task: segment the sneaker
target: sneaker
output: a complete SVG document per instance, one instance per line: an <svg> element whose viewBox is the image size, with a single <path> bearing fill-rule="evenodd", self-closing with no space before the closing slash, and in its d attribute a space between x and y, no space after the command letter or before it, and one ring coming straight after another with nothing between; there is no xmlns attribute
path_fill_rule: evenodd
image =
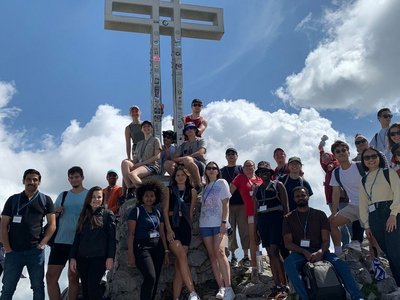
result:
<svg viewBox="0 0 400 300"><path fill-rule="evenodd" d="M233 300L235 298L235 294L232 288L233 287L226 287L225 290L224 298L222 299L227 300Z"/></svg>
<svg viewBox="0 0 400 300"><path fill-rule="evenodd" d="M191 292L188 298L188 300L200 300L200 298L194 290L193 292Z"/></svg>
<svg viewBox="0 0 400 300"><path fill-rule="evenodd" d="M236 267L238 266L238 262L236 256L232 256L230 263L231 267Z"/></svg>
<svg viewBox="0 0 400 300"><path fill-rule="evenodd" d="M253 268L252 270L251 277L251 281L254 285L255 284L259 283L259 277L258 270L257 268Z"/></svg>
<svg viewBox="0 0 400 300"><path fill-rule="evenodd" d="M352 241L344 247L355 250L356 251L361 252L361 245L359 241L354 240Z"/></svg>
<svg viewBox="0 0 400 300"><path fill-rule="evenodd" d="M240 262L240 264L244 267L249 268L251 265L251 263L248 256L245 256Z"/></svg>
<svg viewBox="0 0 400 300"><path fill-rule="evenodd" d="M216 298L219 299L224 299L225 292L225 288L224 287L220 287L217 294L216 293Z"/></svg>

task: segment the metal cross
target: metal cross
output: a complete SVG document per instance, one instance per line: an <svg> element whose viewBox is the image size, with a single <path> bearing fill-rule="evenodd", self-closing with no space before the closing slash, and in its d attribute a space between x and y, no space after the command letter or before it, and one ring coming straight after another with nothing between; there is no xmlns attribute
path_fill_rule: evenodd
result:
<svg viewBox="0 0 400 300"><path fill-rule="evenodd" d="M112 30L135 32L150 34L151 51L150 52L150 61L152 120L154 128L154 136L161 138L161 125L163 110L163 105L161 99L160 47L160 35L164 35L171 36L171 44L173 87L174 132L177 132L178 145L183 142L182 132L184 124L182 120L183 116L183 86L182 63L182 51L181 38L186 37L216 40L220 40L224 34L223 17L223 9L217 8L184 4L180 4L180 0L161 1L157 0L105 0L105 28Z"/></svg>

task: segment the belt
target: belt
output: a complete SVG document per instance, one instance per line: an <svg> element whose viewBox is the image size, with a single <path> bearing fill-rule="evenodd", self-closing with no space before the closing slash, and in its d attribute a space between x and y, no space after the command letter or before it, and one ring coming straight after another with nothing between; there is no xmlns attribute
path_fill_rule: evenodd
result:
<svg viewBox="0 0 400 300"><path fill-rule="evenodd" d="M375 206L376 209L384 207L389 206L393 203L393 200L389 200L391 201L382 201L371 204L371 205Z"/></svg>

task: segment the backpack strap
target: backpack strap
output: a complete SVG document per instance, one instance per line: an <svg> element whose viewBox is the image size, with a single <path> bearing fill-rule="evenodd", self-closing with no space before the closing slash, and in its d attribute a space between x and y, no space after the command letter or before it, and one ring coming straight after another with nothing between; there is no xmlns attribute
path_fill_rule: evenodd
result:
<svg viewBox="0 0 400 300"><path fill-rule="evenodd" d="M339 170L340 172L340 167L336 167L334 170L334 175L336 180L340 187L344 190L343 186L340 179L340 175Z"/></svg>
<svg viewBox="0 0 400 300"><path fill-rule="evenodd" d="M64 191L62 195L61 206L63 206L67 195L68 193L68 191Z"/></svg>
<svg viewBox="0 0 400 300"><path fill-rule="evenodd" d="M389 169L388 168L384 168L383 171L384 176L390 187L391 187L390 177L389 173Z"/></svg>
<svg viewBox="0 0 400 300"><path fill-rule="evenodd" d="M136 214L137 218L136 221L140 220L139 219L140 213L140 207L136 207Z"/></svg>

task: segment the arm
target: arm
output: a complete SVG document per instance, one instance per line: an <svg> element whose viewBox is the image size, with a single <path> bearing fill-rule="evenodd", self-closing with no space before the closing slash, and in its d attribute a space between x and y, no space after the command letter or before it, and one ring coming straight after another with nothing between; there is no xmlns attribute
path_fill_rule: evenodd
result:
<svg viewBox="0 0 400 300"><path fill-rule="evenodd" d="M339 206L340 196L340 186L332 186L332 216L331 214L330 218L335 215L338 210Z"/></svg>
<svg viewBox="0 0 400 300"><path fill-rule="evenodd" d="M321 249L311 254L310 262L316 262L322 260L322 259L324 255L328 250L329 249L330 237L330 233L328 230L322 229L321 232L322 241L321 245Z"/></svg>
<svg viewBox="0 0 400 300"><path fill-rule="evenodd" d="M389 169L389 178L391 183L390 186L392 190L393 194L393 202L390 207L391 210L389 218L387 219L386 226L386 231L391 232L396 229L397 225L397 216L400 210L400 182L399 178L397 174L393 169Z"/></svg>
<svg viewBox="0 0 400 300"><path fill-rule="evenodd" d="M5 253L8 253L12 251L9 241L8 231L9 225L9 224L11 221L11 217L10 217L6 215L2 215L1 220L1 240L2 240Z"/></svg>
<svg viewBox="0 0 400 300"><path fill-rule="evenodd" d="M74 273L78 272L77 271L77 263L76 259L78 255L79 244L80 238L80 233L75 232L77 233L75 233L74 241L71 248L70 255L70 260L69 264L70 270Z"/></svg>
<svg viewBox="0 0 400 300"><path fill-rule="evenodd" d="M208 125L207 121L203 118L203 119L199 127L198 126L199 136L202 136L203 133L206 129Z"/></svg>
<svg viewBox="0 0 400 300"><path fill-rule="evenodd" d="M286 189L282 182L278 181L277 185L279 194L279 198L282 204L284 212L284 214L287 214L289 212L288 197Z"/></svg>
<svg viewBox="0 0 400 300"><path fill-rule="evenodd" d="M293 242L293 238L291 233L290 233L283 235L284 241L284 243L287 250L298 253L302 255L309 261L311 257L311 253L308 251L302 248Z"/></svg>
<svg viewBox="0 0 400 300"><path fill-rule="evenodd" d="M191 202L190 209L189 213L190 221L193 222L194 211L196 206L197 198L198 195L195 189L192 189L191 193L192 197Z"/></svg>
<svg viewBox="0 0 400 300"><path fill-rule="evenodd" d="M108 243L107 248L108 246L107 253L106 268L107 270L111 270L113 266L114 259L116 251L116 228L115 217L113 213L109 212L107 215L108 220L107 223L107 230L108 240L107 238Z"/></svg>
<svg viewBox="0 0 400 300"><path fill-rule="evenodd" d="M136 225L136 221L134 220L128 220L128 237L127 241L128 245L128 266L135 267L135 259L133 247L135 235Z"/></svg>
<svg viewBox="0 0 400 300"><path fill-rule="evenodd" d="M222 216L220 229L220 233L223 237L224 234L226 234L226 223L228 215L229 198L226 198L222 200ZM224 222L225 220L225 224Z"/></svg>
<svg viewBox="0 0 400 300"><path fill-rule="evenodd" d="M369 216L368 207L368 201L366 193L360 180L359 189L359 208L360 220L361 224L366 230L369 229L369 225L368 214Z"/></svg>
<svg viewBox="0 0 400 300"><path fill-rule="evenodd" d="M45 215L47 220L48 226L41 241L40 240L39 246L46 245L48 241L49 241L56 229L56 216L54 213L50 213Z"/></svg>
<svg viewBox="0 0 400 300"><path fill-rule="evenodd" d="M233 196L233 194L237 189L237 188L232 182L230 185L230 192Z"/></svg>
<svg viewBox="0 0 400 300"><path fill-rule="evenodd" d="M162 202L163 213L164 221L165 225L164 225L167 232L167 240L171 242L174 240L175 236L170 224L169 217L169 212L170 190L171 189L168 188L164 189L164 196ZM167 249L169 248L164 248Z"/></svg>
<svg viewBox="0 0 400 300"><path fill-rule="evenodd" d="M130 160L131 160L131 156L132 146L131 141L130 130L129 126L130 125L126 126L125 131L126 150L127 159Z"/></svg>
<svg viewBox="0 0 400 300"><path fill-rule="evenodd" d="M195 152L189 155L188 156L196 158L197 157L201 157L206 153L206 149L203 147L200 148Z"/></svg>

